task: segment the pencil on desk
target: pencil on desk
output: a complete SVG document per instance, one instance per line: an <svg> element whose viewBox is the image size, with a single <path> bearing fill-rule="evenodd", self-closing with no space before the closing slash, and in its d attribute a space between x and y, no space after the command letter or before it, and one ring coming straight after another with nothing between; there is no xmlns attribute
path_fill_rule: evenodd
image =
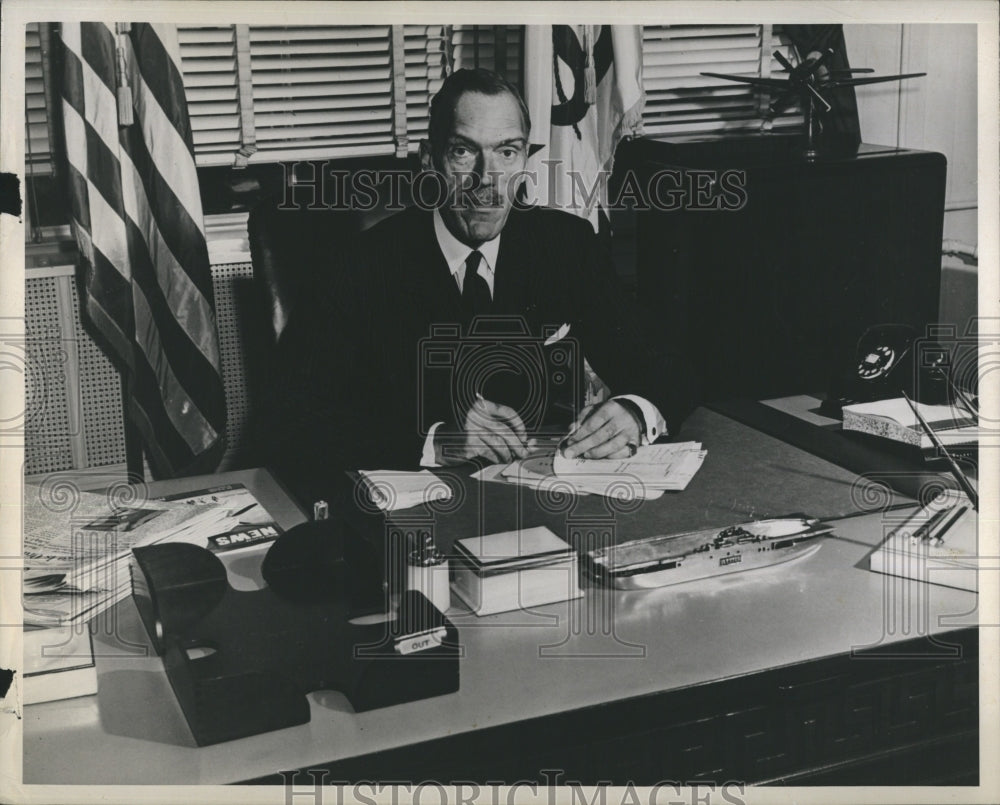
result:
<svg viewBox="0 0 1000 805"><path fill-rule="evenodd" d="M954 477L971 502L974 509L978 511L978 495L966 476L950 453L945 447L937 435L922 416L914 402L904 391L902 395L910 407L924 431L934 445L947 461Z"/></svg>

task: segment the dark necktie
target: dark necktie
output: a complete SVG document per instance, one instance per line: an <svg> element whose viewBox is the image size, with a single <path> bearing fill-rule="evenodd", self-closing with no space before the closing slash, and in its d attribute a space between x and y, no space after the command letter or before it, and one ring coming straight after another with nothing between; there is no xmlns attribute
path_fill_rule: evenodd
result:
<svg viewBox="0 0 1000 805"><path fill-rule="evenodd" d="M463 283L462 294L463 303L471 315L478 315L489 311L492 299L488 283L483 276L479 274L478 270L484 256L478 250L474 250L467 257L465 263L465 275Z"/></svg>

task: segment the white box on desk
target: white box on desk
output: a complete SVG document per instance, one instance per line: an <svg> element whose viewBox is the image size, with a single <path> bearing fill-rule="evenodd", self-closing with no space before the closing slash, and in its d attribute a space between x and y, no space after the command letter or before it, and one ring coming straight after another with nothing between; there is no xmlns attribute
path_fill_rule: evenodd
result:
<svg viewBox="0 0 1000 805"><path fill-rule="evenodd" d="M452 590L479 616L533 607L574 599L583 596L579 583L578 556L571 546L544 527L538 527L458 540L455 544L456 559L453 563Z"/></svg>

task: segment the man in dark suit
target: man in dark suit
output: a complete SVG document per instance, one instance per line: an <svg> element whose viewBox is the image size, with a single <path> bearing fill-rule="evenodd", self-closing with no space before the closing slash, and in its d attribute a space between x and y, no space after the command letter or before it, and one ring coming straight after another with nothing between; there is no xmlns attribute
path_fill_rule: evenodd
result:
<svg viewBox="0 0 1000 805"><path fill-rule="evenodd" d="M689 375L665 346L645 338L589 222L565 212L517 204L517 190L524 178L530 127L527 110L516 90L501 77L484 70L460 70L450 76L432 102L428 142L422 143L421 164L431 181L415 185L418 201L436 187L445 189L444 203L430 210L417 205L386 219L362 234L294 315L282 336L269 435L271 461L281 473L298 477L346 469L395 468L448 465L476 458L504 462L526 455L534 429L564 417L562 450L569 456L624 457L665 432L675 430L694 404ZM580 411L578 393L563 394L556 385L577 393L583 384L578 372L584 358L617 397ZM484 334L483 321L518 325L509 338ZM519 353L539 371L517 366ZM566 399L577 401L576 410L566 411Z"/></svg>

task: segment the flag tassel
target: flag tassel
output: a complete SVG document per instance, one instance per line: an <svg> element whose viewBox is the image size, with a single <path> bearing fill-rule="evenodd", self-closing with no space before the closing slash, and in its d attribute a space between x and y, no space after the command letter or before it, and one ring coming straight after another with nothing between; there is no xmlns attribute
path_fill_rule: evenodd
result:
<svg viewBox="0 0 1000 805"><path fill-rule="evenodd" d="M121 39L127 35L131 27L129 23L116 23L116 30L118 41L116 47L117 65L116 98L117 102L118 122L120 126L130 126L134 123L132 93L128 81L127 75L125 48Z"/></svg>
<svg viewBox="0 0 1000 805"><path fill-rule="evenodd" d="M593 26L584 26L584 40L583 47L585 56L584 79L584 99L587 105L591 106L595 104L597 95L596 82L596 74L594 62L594 37Z"/></svg>

